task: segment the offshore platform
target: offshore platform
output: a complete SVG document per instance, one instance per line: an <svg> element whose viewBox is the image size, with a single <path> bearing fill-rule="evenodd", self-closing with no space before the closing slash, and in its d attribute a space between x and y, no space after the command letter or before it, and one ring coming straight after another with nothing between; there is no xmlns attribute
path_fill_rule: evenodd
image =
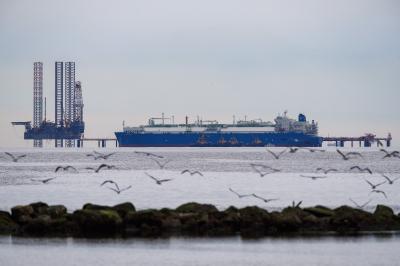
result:
<svg viewBox="0 0 400 266"><path fill-rule="evenodd" d="M75 81L75 62L55 62L55 121L51 122L46 119L46 97L43 102L43 62L34 62L33 67L33 125L31 121L21 122L12 122L12 125L20 125L25 126L24 139L33 140L34 147L43 147L43 140L55 140L55 147L71 147L80 146L84 132L83 109L82 86L80 81Z"/></svg>

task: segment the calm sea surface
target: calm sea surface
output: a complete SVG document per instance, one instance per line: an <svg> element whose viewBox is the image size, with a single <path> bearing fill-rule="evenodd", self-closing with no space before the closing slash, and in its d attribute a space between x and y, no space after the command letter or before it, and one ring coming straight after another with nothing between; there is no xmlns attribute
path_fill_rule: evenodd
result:
<svg viewBox="0 0 400 266"><path fill-rule="evenodd" d="M40 201L50 204L64 204L70 212L88 202L111 205L130 200L139 209L169 207L173 208L190 201L215 204L220 210L233 205L238 207L256 205L269 210L280 209L302 200L302 207L319 204L335 207L345 204L351 205L350 198L361 204L371 199L366 209L373 211L377 204L385 204L400 212L400 178L392 185L386 183L378 187L388 195L372 193L370 186L366 181L377 183L385 181L382 173L391 178L400 177L400 158L381 159L384 154L376 149L357 149L364 157L343 161L334 148L324 152L301 151L296 153L286 153L277 161L263 148L154 148L97 150L104 153L117 152L106 161L96 160L87 156L93 149L0 149L0 209L9 211L12 206ZM66 239L35 239L0 237L0 265L220 265L400 265L400 237L396 235L351 238L335 237L305 238L269 238L253 241L238 238L186 239L179 238L164 240L88 240ZM263 197L280 199L267 204L255 198L240 199L230 192L229 187L241 193L256 193ZM268 165L281 171L260 177L251 167L251 163ZM132 185L131 189L119 194L99 184L108 179L114 180L121 188ZM163 156L161 163L168 162L163 170L149 157L135 153L135 151L147 151ZM300 175L324 175L315 171L319 168L336 168L338 172L330 173L324 179L313 180ZM85 167L97 167L103 162L116 166L117 169L95 172ZM4 151L28 155L16 163L9 160ZM161 178L170 178L174 180L158 186L145 173ZM53 172L58 165L71 165L79 171ZM350 166L370 167L374 174L351 171ZM201 171L204 176L181 174L184 169ZM45 185L37 180L56 177ZM280 152L282 148L273 148L273 152Z"/></svg>

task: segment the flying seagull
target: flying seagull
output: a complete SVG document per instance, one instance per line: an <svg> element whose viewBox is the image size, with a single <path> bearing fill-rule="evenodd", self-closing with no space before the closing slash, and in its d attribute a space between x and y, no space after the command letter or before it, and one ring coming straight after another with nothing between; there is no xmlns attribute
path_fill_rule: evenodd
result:
<svg viewBox="0 0 400 266"><path fill-rule="evenodd" d="M374 184L367 180L365 180L371 187L374 191L378 186L379 186L385 183L386 183L386 181L380 182L382 183Z"/></svg>
<svg viewBox="0 0 400 266"><path fill-rule="evenodd" d="M197 174L201 176L203 176L203 175L201 172L197 171L192 171L188 169L186 169L182 171L181 174L183 174L188 173L192 176L196 174Z"/></svg>
<svg viewBox="0 0 400 266"><path fill-rule="evenodd" d="M97 173L104 168L109 169L107 170L112 169L116 169L116 166L112 165L102 164L97 168L87 167L84 169L91 170L95 170L93 171Z"/></svg>
<svg viewBox="0 0 400 266"><path fill-rule="evenodd" d="M152 153L148 152L134 151L134 153L143 155L153 157L159 158L163 158L165 157Z"/></svg>
<svg viewBox="0 0 400 266"><path fill-rule="evenodd" d="M157 165L161 168L159 169L164 169L164 168L166 165L167 164L172 161L169 160L164 162L163 163L158 160L154 158L149 157L151 158L150 159L157 163Z"/></svg>
<svg viewBox="0 0 400 266"><path fill-rule="evenodd" d="M70 169L72 169L76 171L78 170L74 167L69 165L67 166L58 166L55 170L55 172L58 172L60 170L66 171Z"/></svg>
<svg viewBox="0 0 400 266"><path fill-rule="evenodd" d="M384 149L381 149L379 150L385 153L385 155L382 159L394 157L400 158L400 152L398 151L394 151L390 152Z"/></svg>
<svg viewBox="0 0 400 266"><path fill-rule="evenodd" d="M14 162L18 162L19 159L26 157L26 154L16 156L8 152L5 152L5 154L9 156L12 160Z"/></svg>
<svg viewBox="0 0 400 266"><path fill-rule="evenodd" d="M290 153L294 153L298 151L299 149L300 148L296 148L290 147L289 150Z"/></svg>
<svg viewBox="0 0 400 266"><path fill-rule="evenodd" d="M107 154L103 154L95 151L93 151L93 154L88 154L85 156L92 157L96 160L101 159L107 160L110 156L111 156L115 154L115 152Z"/></svg>
<svg viewBox="0 0 400 266"><path fill-rule="evenodd" d="M350 197L349 199L356 207L360 209L364 209L365 206L369 204L372 200L373 199L368 200L368 201L361 205L360 205L352 199Z"/></svg>
<svg viewBox="0 0 400 266"><path fill-rule="evenodd" d="M267 150L275 159L279 159L281 155L283 155L286 151L286 149L283 149L285 150L278 152L280 153L275 153L268 149Z"/></svg>
<svg viewBox="0 0 400 266"><path fill-rule="evenodd" d="M351 152L345 153L341 152L338 148L336 151L342 156L343 160L348 160L355 156L358 156L362 158L363 156L362 157L361 153L357 152Z"/></svg>
<svg viewBox="0 0 400 266"><path fill-rule="evenodd" d="M369 172L367 173L372 174L372 172L368 167L364 168L362 168L359 166L353 166L349 168L351 169L349 170L352 170L356 169L360 171L361 172Z"/></svg>
<svg viewBox="0 0 400 266"><path fill-rule="evenodd" d="M171 179L158 179L155 177L151 175L146 172L144 173L150 178L152 179L157 183L155 184L162 185L163 182L167 182L173 180Z"/></svg>
<svg viewBox="0 0 400 266"><path fill-rule="evenodd" d="M250 164L250 165L253 169L255 171L261 176L259 177L264 177L265 175L277 172L281 172L279 171L281 170L273 168L269 166L261 164ZM260 169L259 168L270 170L271 171L263 171Z"/></svg>
<svg viewBox="0 0 400 266"><path fill-rule="evenodd" d="M271 201L275 201L279 199L275 198L267 199L259 196L253 193L252 196L265 202L266 203L267 203Z"/></svg>
<svg viewBox="0 0 400 266"><path fill-rule="evenodd" d="M390 185L392 185L394 182L395 181L399 179L400 179L400 177L399 177L392 179L391 179L386 175L382 173L381 172L381 176L382 176L387 180Z"/></svg>
<svg viewBox="0 0 400 266"><path fill-rule="evenodd" d="M39 182L43 182L41 183L45 184L52 180L56 178L57 177L52 177L54 178L40 179L31 179L31 181Z"/></svg>
<svg viewBox="0 0 400 266"><path fill-rule="evenodd" d="M338 170L334 168L325 169L320 167L321 168L317 168L316 171L319 172L324 172L322 173L327 174L331 172L337 172Z"/></svg>
<svg viewBox="0 0 400 266"><path fill-rule="evenodd" d="M239 197L237 198L241 198L239 199L246 197L250 197L254 195L252 194L240 194L235 191L231 188L228 189L237 196Z"/></svg>
<svg viewBox="0 0 400 266"><path fill-rule="evenodd" d="M133 186L130 186L120 189L117 183L112 180L106 180L99 186L103 186L105 184L110 183L115 185L115 188L107 187L108 189L112 190L118 194L131 188Z"/></svg>
<svg viewBox="0 0 400 266"><path fill-rule="evenodd" d="M385 192L381 190L379 190L373 189L370 193L370 194L373 193L379 193L383 194L386 199L387 197L387 196Z"/></svg>
<svg viewBox="0 0 400 266"><path fill-rule="evenodd" d="M303 175L299 175L302 177L309 178L313 180L321 179L326 178L328 177L326 176L317 176Z"/></svg>

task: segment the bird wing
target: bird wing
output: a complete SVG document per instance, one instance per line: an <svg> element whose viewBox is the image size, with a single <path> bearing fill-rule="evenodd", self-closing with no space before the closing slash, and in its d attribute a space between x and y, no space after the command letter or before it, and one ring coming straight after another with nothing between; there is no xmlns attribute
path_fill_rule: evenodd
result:
<svg viewBox="0 0 400 266"><path fill-rule="evenodd" d="M229 189L230 191L239 197L240 195L232 189L230 187Z"/></svg>
<svg viewBox="0 0 400 266"><path fill-rule="evenodd" d="M111 154L104 155L103 158L106 159L115 154L116 153L109 153Z"/></svg>
<svg viewBox="0 0 400 266"><path fill-rule="evenodd" d="M387 182L385 181L382 182L375 185L375 187L377 187Z"/></svg>
<svg viewBox="0 0 400 266"><path fill-rule="evenodd" d="M105 155L101 153L96 151L93 151L94 154L101 155Z"/></svg>
<svg viewBox="0 0 400 266"><path fill-rule="evenodd" d="M375 187L374 186L370 181L366 180L365 180L371 187Z"/></svg>
<svg viewBox="0 0 400 266"><path fill-rule="evenodd" d="M110 187L105 187L119 194L121 191Z"/></svg>
<svg viewBox="0 0 400 266"><path fill-rule="evenodd" d="M379 150L383 152L387 155L390 153L388 151L382 148L382 149Z"/></svg>
<svg viewBox="0 0 400 266"><path fill-rule="evenodd" d="M368 168L364 168L363 171L365 171L371 174L372 174L372 171L367 167Z"/></svg>
<svg viewBox="0 0 400 266"><path fill-rule="evenodd" d="M52 177L54 178L50 178L42 180L40 180L44 183L46 183L56 178L57 177Z"/></svg>
<svg viewBox="0 0 400 266"><path fill-rule="evenodd" d="M330 169L329 169L326 171L325 172L326 174L330 172L336 172L339 170L332 168Z"/></svg>
<svg viewBox="0 0 400 266"><path fill-rule="evenodd" d="M344 158L342 159L346 159L347 158L345 154L343 154L339 149L335 150Z"/></svg>
<svg viewBox="0 0 400 266"><path fill-rule="evenodd" d="M26 155L19 155L19 157L18 155L16 159L20 159L26 157Z"/></svg>
<svg viewBox="0 0 400 266"><path fill-rule="evenodd" d="M14 160L15 159L14 155L8 152L5 152L5 154L9 156Z"/></svg>
<svg viewBox="0 0 400 266"><path fill-rule="evenodd" d="M189 173L191 172L187 169L184 170L180 173L183 174L189 172Z"/></svg>
<svg viewBox="0 0 400 266"><path fill-rule="evenodd" d="M131 185L129 186L124 188L119 191L121 192L125 191L131 188L132 186Z"/></svg>
<svg viewBox="0 0 400 266"><path fill-rule="evenodd" d="M203 176L203 174L202 173L198 171L195 171L191 174L197 174L201 176Z"/></svg>
<svg viewBox="0 0 400 266"><path fill-rule="evenodd" d="M109 168L109 166L105 164L101 164L96 170L96 172L99 172L102 168L106 167Z"/></svg>
<svg viewBox="0 0 400 266"><path fill-rule="evenodd" d="M117 184L112 180L106 180L102 182L100 186L104 186L103 185L108 183Z"/></svg>
<svg viewBox="0 0 400 266"><path fill-rule="evenodd" d="M373 200L371 199L368 201L362 205L361 204L361 208L363 208L367 205Z"/></svg>
<svg viewBox="0 0 400 266"><path fill-rule="evenodd" d="M155 181L160 181L158 179L151 175L145 172L146 175Z"/></svg>
<svg viewBox="0 0 400 266"><path fill-rule="evenodd" d="M69 165L64 168L65 169L72 169L76 171L78 170L74 167Z"/></svg>
<svg viewBox="0 0 400 266"><path fill-rule="evenodd" d="M363 157L361 153L357 152L349 152L348 151L347 156L354 155L356 155L362 157Z"/></svg>
<svg viewBox="0 0 400 266"><path fill-rule="evenodd" d="M363 171L362 170L359 166L354 166L350 167L350 170L358 169L359 171Z"/></svg>
<svg viewBox="0 0 400 266"><path fill-rule="evenodd" d="M95 168L91 167L85 167L85 169L90 170L95 170Z"/></svg>
<svg viewBox="0 0 400 266"><path fill-rule="evenodd" d="M276 159L280 158L273 152L268 149L266 150Z"/></svg>
<svg viewBox="0 0 400 266"><path fill-rule="evenodd" d="M361 208L361 206L353 200L354 199L349 198L350 201L359 208Z"/></svg>
<svg viewBox="0 0 400 266"><path fill-rule="evenodd" d="M61 169L63 169L63 167L62 166L58 166L57 168L56 166L55 172L57 172Z"/></svg>
<svg viewBox="0 0 400 266"><path fill-rule="evenodd" d="M385 178L387 181L392 182L395 180L392 180L387 176L386 175L381 173L381 176ZM400 178L400 177L399 176L399 178Z"/></svg>
<svg viewBox="0 0 400 266"><path fill-rule="evenodd" d="M161 169L162 165L157 159L153 158L150 157L150 159L157 163L157 164Z"/></svg>
<svg viewBox="0 0 400 266"><path fill-rule="evenodd" d="M279 151L278 157L279 157L285 153L287 149L282 150L280 153Z"/></svg>
<svg viewBox="0 0 400 266"><path fill-rule="evenodd" d="M173 180L171 179L162 179L157 181L161 182L167 182Z"/></svg>
<svg viewBox="0 0 400 266"><path fill-rule="evenodd" d="M95 157L95 155L91 154L86 154L87 157Z"/></svg>

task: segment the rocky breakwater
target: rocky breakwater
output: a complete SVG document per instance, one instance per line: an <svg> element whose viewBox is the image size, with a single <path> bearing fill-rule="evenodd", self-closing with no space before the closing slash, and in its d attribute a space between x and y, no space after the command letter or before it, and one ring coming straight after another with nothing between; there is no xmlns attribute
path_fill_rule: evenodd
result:
<svg viewBox="0 0 400 266"><path fill-rule="evenodd" d="M71 213L62 205L54 205L50 206L45 203L39 202L28 205L12 207L11 212L0 211L0 234L24 236L63 237L159 237L178 236L229 236L240 235L244 237L260 237L267 236L321 234L331 233L338 234L357 234L361 232L392 231L400 231L400 216L395 214L391 208L379 204L373 213L343 205L333 210L323 206L317 206L305 208L295 207L288 207L279 212L269 212L264 209L254 206L239 209L234 207L221 211L211 204L189 203L184 204L174 209L160 209L136 210L133 204L128 202L112 206L106 206L91 204L85 204L82 208Z"/></svg>

